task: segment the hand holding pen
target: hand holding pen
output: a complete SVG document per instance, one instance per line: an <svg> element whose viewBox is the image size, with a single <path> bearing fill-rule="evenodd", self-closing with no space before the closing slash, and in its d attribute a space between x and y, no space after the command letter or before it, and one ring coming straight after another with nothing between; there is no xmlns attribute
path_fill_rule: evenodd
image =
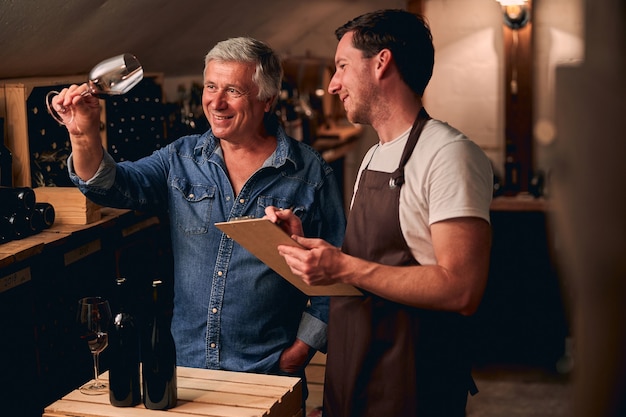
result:
<svg viewBox="0 0 626 417"><path fill-rule="evenodd" d="M285 209L272 206L268 206L265 210L265 218L278 225L289 235L304 236L304 234L301 220L295 213L293 207Z"/></svg>

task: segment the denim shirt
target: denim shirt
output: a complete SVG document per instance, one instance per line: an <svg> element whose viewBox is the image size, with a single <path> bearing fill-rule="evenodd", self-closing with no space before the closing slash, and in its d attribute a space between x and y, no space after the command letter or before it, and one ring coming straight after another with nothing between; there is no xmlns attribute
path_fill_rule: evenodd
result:
<svg viewBox="0 0 626 417"><path fill-rule="evenodd" d="M244 216L262 217L267 206L290 208L302 219L305 236L322 238L336 246L341 246L345 228L345 217L338 185L331 167L312 148L289 137L280 127L277 133L277 147L261 168L250 177L239 194L235 195L229 180L219 143L210 130L203 134L183 137L150 155L135 162L116 163L107 152L95 177L84 182L74 174L71 155L68 162L71 179L87 197L100 205L146 211L168 210L174 258L174 309L172 331L176 344L178 365L191 367L262 373L279 373L278 363L281 352L293 343L296 337L318 350L325 350L329 299L322 297L308 297L215 227L214 223Z"/></svg>

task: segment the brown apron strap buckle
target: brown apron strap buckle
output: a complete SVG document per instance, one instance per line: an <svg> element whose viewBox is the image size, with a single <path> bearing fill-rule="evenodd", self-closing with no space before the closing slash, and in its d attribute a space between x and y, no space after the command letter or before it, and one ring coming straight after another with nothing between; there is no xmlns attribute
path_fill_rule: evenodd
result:
<svg viewBox="0 0 626 417"><path fill-rule="evenodd" d="M393 178L393 177L389 179L389 187L390 189L394 189L399 186L401 186L404 182L403 177Z"/></svg>

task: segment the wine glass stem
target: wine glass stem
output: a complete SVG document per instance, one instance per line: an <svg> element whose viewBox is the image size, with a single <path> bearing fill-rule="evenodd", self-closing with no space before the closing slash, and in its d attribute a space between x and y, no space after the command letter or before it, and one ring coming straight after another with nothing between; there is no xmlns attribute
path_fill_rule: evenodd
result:
<svg viewBox="0 0 626 417"><path fill-rule="evenodd" d="M99 371L99 354L97 353L95 353L91 356L93 356L93 363L94 367L95 381L94 385L97 386L99 385L99 379L98 381Z"/></svg>

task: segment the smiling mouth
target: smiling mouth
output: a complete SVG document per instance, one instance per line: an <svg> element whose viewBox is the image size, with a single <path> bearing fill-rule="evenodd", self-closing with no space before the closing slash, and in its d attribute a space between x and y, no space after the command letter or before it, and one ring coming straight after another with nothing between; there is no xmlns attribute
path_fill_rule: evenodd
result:
<svg viewBox="0 0 626 417"><path fill-rule="evenodd" d="M213 115L214 119L219 120L226 120L231 119L235 116L223 116Z"/></svg>

